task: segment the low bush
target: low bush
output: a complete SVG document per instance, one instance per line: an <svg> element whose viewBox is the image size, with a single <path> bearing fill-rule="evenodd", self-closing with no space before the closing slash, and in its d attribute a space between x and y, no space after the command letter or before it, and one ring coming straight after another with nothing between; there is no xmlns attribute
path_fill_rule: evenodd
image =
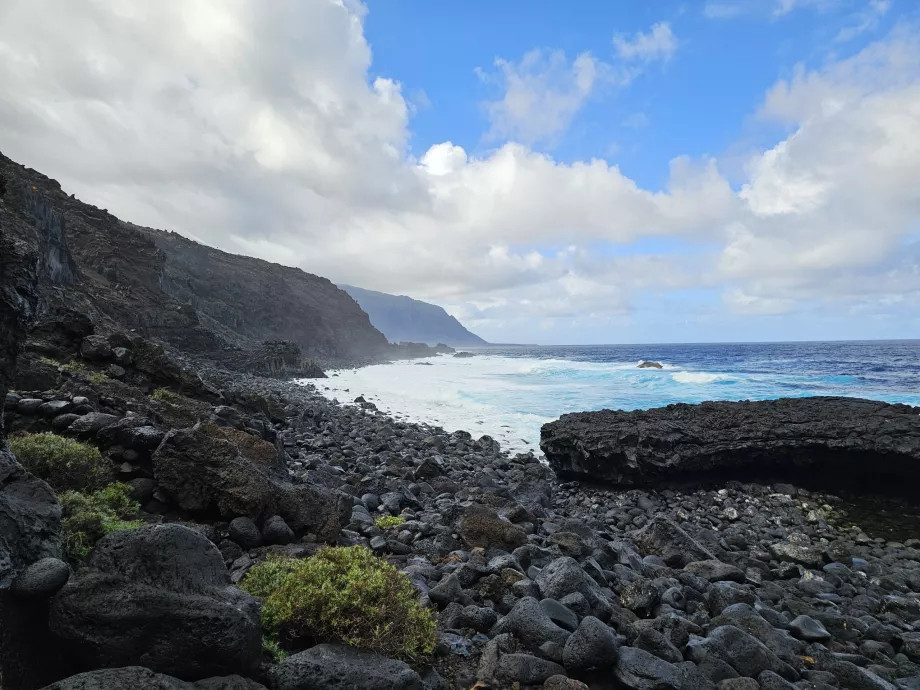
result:
<svg viewBox="0 0 920 690"><path fill-rule="evenodd" d="M145 522L136 519L140 513L140 505L129 497L133 487L122 483L112 483L97 491L91 493L87 492L68 491L58 496L62 506L62 518L61 529L66 559L74 566L80 565L97 541L109 533L120 530L141 527Z"/></svg>
<svg viewBox="0 0 920 690"><path fill-rule="evenodd" d="M398 526L405 522L404 517L385 515L378 518L375 522L376 526L382 529L386 529Z"/></svg>
<svg viewBox="0 0 920 690"><path fill-rule="evenodd" d="M263 599L263 624L270 635L278 635L282 645L302 640L340 643L376 651L386 656L414 660L429 656L434 650L436 624L431 612L419 605L418 595L408 578L387 562L376 557L364 546L325 548L309 559L271 558L251 570L241 584L243 589Z"/></svg>
<svg viewBox="0 0 920 690"><path fill-rule="evenodd" d="M44 480L58 492L72 490L94 491L101 488L111 480L111 465L95 447L61 436L48 432L10 437L9 446L20 462L28 471Z"/></svg>
<svg viewBox="0 0 920 690"><path fill-rule="evenodd" d="M181 404L184 400L184 396L164 388L157 388L150 394L150 398L153 400L164 402L175 405Z"/></svg>
<svg viewBox="0 0 920 690"><path fill-rule="evenodd" d="M276 637L268 635L263 635L262 640L262 653L268 657L270 661L279 662L290 656L280 645Z"/></svg>
<svg viewBox="0 0 920 690"><path fill-rule="evenodd" d="M90 376L90 371L82 361L74 360L60 365L60 370L72 375L85 376Z"/></svg>

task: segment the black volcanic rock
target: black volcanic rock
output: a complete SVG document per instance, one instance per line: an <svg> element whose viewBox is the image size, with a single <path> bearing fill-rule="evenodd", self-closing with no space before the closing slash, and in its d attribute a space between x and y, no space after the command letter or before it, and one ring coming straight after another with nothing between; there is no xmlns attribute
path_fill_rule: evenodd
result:
<svg viewBox="0 0 920 690"><path fill-rule="evenodd" d="M814 480L890 486L920 480L920 408L841 397L816 397L753 402L709 402L698 405L677 404L651 410L630 412L606 410L563 415L559 420L542 426L541 447L553 469L561 476L586 478L633 486L704 477L732 478L758 474L777 477L801 475L804 468Z"/></svg>
<svg viewBox="0 0 920 690"><path fill-rule="evenodd" d="M21 592L14 594L9 591L18 576L39 560L60 558L61 553L60 526L61 508L53 492L45 482L26 472L6 446L3 419L0 415L0 675L8 688L42 685L58 663L58 653L49 649L48 631L42 613L45 602L41 595L32 600L24 600ZM2 217L5 201L0 200L0 398L5 400L27 324L34 316L38 301L35 291L36 256L27 245L10 234ZM27 593L48 594L50 588L37 583L34 577L27 576L20 581Z"/></svg>
<svg viewBox="0 0 920 690"><path fill-rule="evenodd" d="M166 341L182 350L198 354L224 352L228 347L259 348L265 340L284 340L299 346L304 356L330 362L385 356L390 348L384 335L377 330L353 299L325 278L250 257L233 255L194 242L174 233L145 228L121 221L110 213L66 195L57 182L0 155L0 174L7 186L0 209L0 224L35 254L44 321L51 324L88 321L100 332L133 330L137 335ZM68 349L64 329L47 328L35 338L36 344L60 351Z"/></svg>
<svg viewBox="0 0 920 690"><path fill-rule="evenodd" d="M26 472L6 446L4 438L3 419L0 415L0 592L9 588L20 571L39 559L60 556L59 528L61 509L53 492L45 482ZM12 379L20 345L28 319L32 317L36 304L35 294L33 290L35 258L22 242L15 241L0 224L0 398L5 399L8 387Z"/></svg>
<svg viewBox="0 0 920 690"><path fill-rule="evenodd" d="M85 567L54 597L49 616L51 629L74 658L80 671L127 666L142 662L151 670L192 680L235 673L251 674L259 664L260 648L259 600L233 586L217 546L193 530L179 525L151 525L136 529L116 531L97 543Z"/></svg>

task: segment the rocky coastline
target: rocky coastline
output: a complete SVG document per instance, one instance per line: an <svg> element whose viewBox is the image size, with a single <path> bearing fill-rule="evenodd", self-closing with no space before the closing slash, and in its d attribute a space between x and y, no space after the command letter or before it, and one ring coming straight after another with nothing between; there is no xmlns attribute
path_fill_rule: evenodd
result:
<svg viewBox="0 0 920 690"><path fill-rule="evenodd" d="M15 391L4 396L6 430L12 434L52 432L96 445L142 506L141 526L115 532L99 542L81 568L65 566L54 524L61 512L45 483L15 468L0 490L3 517L14 507L36 523L5 530L4 624L16 626L15 641L5 640L3 688L352 688L698 688L912 688L920 685L920 539L884 540L853 525L840 498L782 483L663 484L635 489L561 479L534 455L508 456L493 439L391 420L361 401L343 406L322 398L311 386L205 366L195 371L147 341L91 336L71 345L83 368L41 363L8 377ZM271 555L309 559L325 545L362 545L403 572L437 623L436 649L412 664L321 641L277 661L260 649L259 600L239 588L249 571ZM118 356L125 376L101 378ZM21 385L38 379L50 384L37 391ZM33 483L24 494L16 482Z"/></svg>

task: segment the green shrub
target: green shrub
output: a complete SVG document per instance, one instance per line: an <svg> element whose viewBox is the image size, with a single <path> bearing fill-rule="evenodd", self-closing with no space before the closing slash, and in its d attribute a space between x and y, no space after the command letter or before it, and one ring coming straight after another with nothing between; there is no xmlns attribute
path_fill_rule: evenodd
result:
<svg viewBox="0 0 920 690"><path fill-rule="evenodd" d="M181 404L184 400L183 396L167 389L163 388L157 388L150 395L150 399L176 405Z"/></svg>
<svg viewBox="0 0 920 690"><path fill-rule="evenodd" d="M99 372L88 375L88 380L92 383L97 385L107 383L110 379L106 374L102 372Z"/></svg>
<svg viewBox="0 0 920 690"><path fill-rule="evenodd" d="M83 362L78 360L74 360L60 365L60 370L73 375L86 376L90 374L89 370Z"/></svg>
<svg viewBox="0 0 920 690"><path fill-rule="evenodd" d="M270 661L277 662L282 661L290 655L280 646L280 645L276 637L267 635L262 635L262 653L268 657Z"/></svg>
<svg viewBox="0 0 920 690"><path fill-rule="evenodd" d="M405 522L404 518L400 516L394 516L386 515L378 518L375 522L376 526L382 529L386 529L400 525Z"/></svg>
<svg viewBox="0 0 920 690"><path fill-rule="evenodd" d="M93 491L101 488L111 480L111 465L95 447L48 432L10 437L9 446L21 463L28 471L48 482L56 491L77 490Z"/></svg>
<svg viewBox="0 0 920 690"><path fill-rule="evenodd" d="M143 521L136 520L140 512L140 505L129 497L133 487L122 483L113 483L97 491L90 493L67 491L59 496L62 507L62 535L66 559L73 565L78 565L84 560L95 543L104 536L117 530L137 528L143 525Z"/></svg>
<svg viewBox="0 0 920 690"><path fill-rule="evenodd" d="M37 359L42 364L57 368L61 366L60 362L51 358L44 356L42 356Z"/></svg>
<svg viewBox="0 0 920 690"><path fill-rule="evenodd" d="M263 599L262 617L266 629L281 635L282 642L307 638L323 642L336 642L372 650L391 657L417 659L430 655L434 650L436 624L431 612L419 605L417 592L406 576L364 547L327 547L312 557L304 560L281 558L270 559L252 569L241 583L243 589Z"/></svg>

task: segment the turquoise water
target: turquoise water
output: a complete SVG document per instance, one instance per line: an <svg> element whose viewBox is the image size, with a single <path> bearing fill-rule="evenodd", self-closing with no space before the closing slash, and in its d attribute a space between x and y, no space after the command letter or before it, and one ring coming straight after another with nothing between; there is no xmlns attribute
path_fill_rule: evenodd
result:
<svg viewBox="0 0 920 690"><path fill-rule="evenodd" d="M830 395L843 395L920 405L920 341L894 341L803 343L484 348L475 350L477 357L461 360L446 355L427 360L431 367L405 362L341 371L318 385L322 393L346 402L361 394L382 409L407 420L435 424L450 430L463 429L475 435L490 434L512 450L538 450L540 425L568 412L606 408L632 410L656 407L672 403ZM664 369L638 369L641 359L662 362Z"/></svg>

